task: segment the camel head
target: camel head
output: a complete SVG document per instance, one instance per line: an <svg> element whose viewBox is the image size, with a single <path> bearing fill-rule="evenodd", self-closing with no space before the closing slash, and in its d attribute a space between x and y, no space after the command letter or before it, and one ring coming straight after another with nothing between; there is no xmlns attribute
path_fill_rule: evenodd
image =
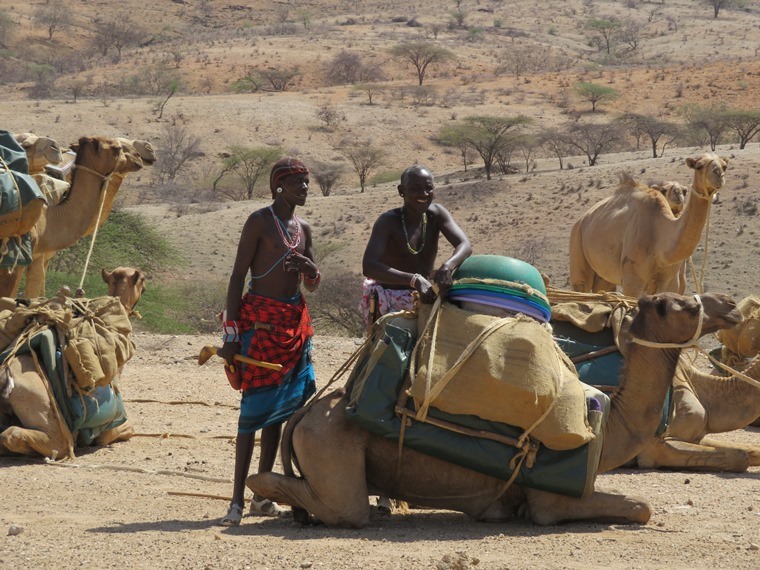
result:
<svg viewBox="0 0 760 570"><path fill-rule="evenodd" d="M680 183L672 181L668 181L660 184L651 185L653 188L661 193L665 198L674 216L678 217L682 211L684 207L688 193L688 188Z"/></svg>
<svg viewBox="0 0 760 570"><path fill-rule="evenodd" d="M748 296L739 303L738 308L744 318L742 322L732 328L719 331L716 335L719 341L730 351L744 358L752 358L760 354L760 297L754 296Z"/></svg>
<svg viewBox="0 0 760 570"><path fill-rule="evenodd" d="M706 199L711 197L712 195L723 187L725 180L724 174L728 164L729 159L725 157L720 157L712 153L707 153L697 158L687 158L686 163L688 167L694 170L694 177L692 188L697 195Z"/></svg>
<svg viewBox="0 0 760 570"><path fill-rule="evenodd" d="M132 311L145 290L145 280L151 278L138 269L126 267L116 267L111 273L102 268L102 276L103 280L108 286L108 295L119 297L122 303L128 311Z"/></svg>
<svg viewBox="0 0 760 570"><path fill-rule="evenodd" d="M137 152L145 165L153 165L157 159L154 148L150 142L143 140L135 140L131 141L123 138L119 138L118 141L123 144L125 143L133 147Z"/></svg>
<svg viewBox="0 0 760 570"><path fill-rule="evenodd" d="M56 141L48 137L44 137L38 136L32 133L22 133L13 135L29 157L31 163L33 158L38 157L42 159L47 163L54 164L60 163L63 159L60 146Z"/></svg>
<svg viewBox="0 0 760 570"><path fill-rule="evenodd" d="M123 150L121 146L117 141L103 137L81 137L77 143L71 145L71 147L76 153L75 166L82 167L87 170L92 171L106 178L117 170L125 159Z"/></svg>
<svg viewBox="0 0 760 570"><path fill-rule="evenodd" d="M140 153L136 147L128 141L124 139L115 139L120 145L123 152L123 158L120 162L117 172L119 174L126 174L130 172L135 172L139 170L144 166L144 162Z"/></svg>
<svg viewBox="0 0 760 570"><path fill-rule="evenodd" d="M672 293L660 293L655 295L643 296L638 300L638 311L630 327L630 333L636 338L657 343L687 343L700 331L700 336L739 324L743 318L732 298L725 294L711 293L691 297Z"/></svg>

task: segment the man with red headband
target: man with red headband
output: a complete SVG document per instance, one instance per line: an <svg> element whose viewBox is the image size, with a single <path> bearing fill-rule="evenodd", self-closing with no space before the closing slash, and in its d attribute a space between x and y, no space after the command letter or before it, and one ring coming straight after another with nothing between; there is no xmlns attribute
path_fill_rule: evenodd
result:
<svg viewBox="0 0 760 570"><path fill-rule="evenodd" d="M244 224L228 288L224 321L224 344L218 353L230 367L240 366L242 397L237 435L233 495L228 514L220 521L223 526L238 526L243 514L245 484L253 452L255 431L262 429L259 472L272 471L279 444L282 424L315 393L315 383L311 357L311 338L313 331L308 311L300 290L302 281L308 291L315 291L320 281L320 273L314 261L311 229L307 222L294 214L295 208L306 203L310 175L303 162L294 158L283 158L274 164L270 172L271 205L253 212ZM253 496L250 513L255 515L278 516L285 512L268 498ZM280 371L235 362L233 357L239 353L263 361L283 365ZM243 295L245 280L250 271L249 290Z"/></svg>

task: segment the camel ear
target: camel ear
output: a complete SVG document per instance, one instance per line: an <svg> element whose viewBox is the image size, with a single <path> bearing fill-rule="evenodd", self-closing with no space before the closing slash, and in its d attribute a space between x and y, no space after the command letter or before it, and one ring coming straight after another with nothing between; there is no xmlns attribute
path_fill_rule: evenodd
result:
<svg viewBox="0 0 760 570"><path fill-rule="evenodd" d="M76 153L79 149L79 142L74 142L69 145L70 150L71 150Z"/></svg>
<svg viewBox="0 0 760 570"><path fill-rule="evenodd" d="M110 273L103 268L102 271L102 278L105 283L109 283L109 281L111 273Z"/></svg>
<svg viewBox="0 0 760 570"><path fill-rule="evenodd" d="M685 161L686 165L691 169L695 169L696 167L696 160L690 157L687 157Z"/></svg>
<svg viewBox="0 0 760 570"><path fill-rule="evenodd" d="M663 187L657 184L652 184L650 187L653 189L658 191L664 194L666 191Z"/></svg>
<svg viewBox="0 0 760 570"><path fill-rule="evenodd" d="M140 270L135 270L135 272L132 277L132 284L135 285L145 280L145 276L143 274Z"/></svg>
<svg viewBox="0 0 760 570"><path fill-rule="evenodd" d="M727 157L720 157L721 160L724 164L724 166L727 166L729 162L729 158Z"/></svg>

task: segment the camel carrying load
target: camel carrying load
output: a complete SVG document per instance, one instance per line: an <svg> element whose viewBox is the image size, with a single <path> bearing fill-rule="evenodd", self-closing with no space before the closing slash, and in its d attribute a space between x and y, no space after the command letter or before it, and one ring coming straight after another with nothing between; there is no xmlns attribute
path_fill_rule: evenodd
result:
<svg viewBox="0 0 760 570"><path fill-rule="evenodd" d="M125 412L118 382L122 368L134 353L129 315L144 289L145 275L131 268L117 268L110 272L103 271L103 278L109 287L109 295L90 299L69 297L62 292L49 299L40 298L30 301L0 298L0 429L0 453L38 454L51 459L73 458L75 447L93 444L104 445L116 441L129 439L134 432Z"/></svg>

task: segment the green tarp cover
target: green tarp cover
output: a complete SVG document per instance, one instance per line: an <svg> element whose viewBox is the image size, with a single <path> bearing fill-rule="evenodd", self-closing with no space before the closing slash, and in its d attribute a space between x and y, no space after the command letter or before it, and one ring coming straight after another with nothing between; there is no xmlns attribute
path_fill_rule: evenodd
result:
<svg viewBox="0 0 760 570"><path fill-rule="evenodd" d="M35 351L51 385L57 403L67 426L75 438L77 445L90 445L100 433L123 424L127 419L121 394L110 385L95 388L87 394L81 394L72 388L70 396L67 392L66 381L64 376L63 355L56 341L54 332L50 328L33 335L29 342L22 345L16 353L20 355L29 353L30 349ZM10 353L11 347L0 354L0 362L4 362Z"/></svg>
<svg viewBox="0 0 760 570"><path fill-rule="evenodd" d="M368 351L357 361L347 384L350 401L347 410L348 418L369 431L386 438L398 440L400 436L401 420L395 413L396 402L416 339L408 329L397 325L405 319L398 319L393 323L386 324L372 350ZM457 433L422 422L413 421L404 431L404 445L415 450L506 481L511 477L510 461L518 452L517 448L505 443ZM576 449L567 451L554 451L541 446L532 469L523 465L515 480L518 484L575 497L585 496L592 492L601 449L601 436L602 412L589 410L589 421L598 437L590 443ZM431 417L460 425L470 429L487 431L516 439L522 434L522 429L468 415L450 415L431 407L428 413ZM376 361L375 366L367 367L369 360Z"/></svg>

